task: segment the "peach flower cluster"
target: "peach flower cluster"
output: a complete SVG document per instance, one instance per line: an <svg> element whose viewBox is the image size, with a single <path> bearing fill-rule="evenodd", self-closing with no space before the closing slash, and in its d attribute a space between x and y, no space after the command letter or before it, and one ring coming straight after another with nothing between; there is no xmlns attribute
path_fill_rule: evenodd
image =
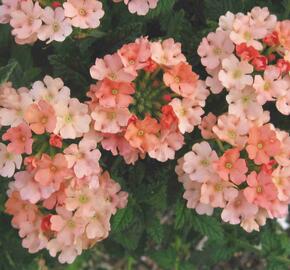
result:
<svg viewBox="0 0 290 270"><path fill-rule="evenodd" d="M63 42L72 32L74 27L82 29L97 28L100 24L100 19L104 16L104 12L101 1L95 0L67 0L62 4L54 1L52 6L42 7L40 1L24 0L3 0L0 6L0 23L10 23L12 30L12 34L15 38L16 43L21 44L29 44L33 43L38 39L49 43L53 41Z"/></svg>
<svg viewBox="0 0 290 270"><path fill-rule="evenodd" d="M44 80L35 82L30 89L24 88L14 89L11 83L6 83L0 86L0 121L3 133L0 145L0 176L13 178L9 185L8 198L5 207L8 214L12 215L12 226L19 230L19 235L22 239L22 244L31 254L43 249L47 249L52 257L58 256L60 263L72 263L76 257L96 243L108 237L110 229L110 219L118 209L126 206L128 194L121 191L120 185L111 179L108 172L102 170L99 164L101 154L97 147L100 136L90 129L91 118L88 105L82 103L77 99L70 97L70 89L66 87L61 79L45 76Z"/></svg>
<svg viewBox="0 0 290 270"><path fill-rule="evenodd" d="M93 122L94 129L102 137L101 144L104 149L111 151L113 155L122 155L128 164L134 163L139 157L143 158L148 152L149 156L162 162L175 157L175 152L181 148L184 143L184 134L193 131L194 127L200 124L202 116L204 112L202 108L209 93L205 85L192 70L181 51L181 43L175 43L173 39L151 42L145 37L141 37L134 42L125 45L112 55L107 55L103 58L97 58L90 70L91 77L99 81L91 86L88 95L91 99L89 105Z"/></svg>
<svg viewBox="0 0 290 270"><path fill-rule="evenodd" d="M201 58L201 62L206 68L208 75L206 83L214 94L218 94L225 88L228 92L226 99L229 105L229 112L237 116L242 115L247 118L252 120L257 117L262 111L262 106L268 102L275 102L278 111L285 115L290 115L290 25L290 20L278 21L276 16L270 14L268 8L254 7L251 11L246 14L239 13L235 15L229 12L219 18L219 28L214 32L209 33L207 37L203 38L198 49L198 53Z"/></svg>
<svg viewBox="0 0 290 270"><path fill-rule="evenodd" d="M280 218L288 216L288 206L290 202L290 138L288 133L275 128L272 124L241 119L229 114L224 114L217 118L212 114L203 121L207 121L206 135L210 135L207 141L194 144L191 151L187 153L179 160L176 169L179 181L183 184L185 191L183 196L187 201L187 207L195 209L198 214L212 215L215 208L222 208L221 217L223 221L232 224L239 224L246 232L259 231L259 227L265 224L267 219Z"/></svg>
<svg viewBox="0 0 290 270"><path fill-rule="evenodd" d="M114 3L124 2L124 4L128 6L128 8L129 12L133 14L135 13L138 15L144 16L145 15L149 12L150 9L155 9L157 6L159 0L113 0Z"/></svg>

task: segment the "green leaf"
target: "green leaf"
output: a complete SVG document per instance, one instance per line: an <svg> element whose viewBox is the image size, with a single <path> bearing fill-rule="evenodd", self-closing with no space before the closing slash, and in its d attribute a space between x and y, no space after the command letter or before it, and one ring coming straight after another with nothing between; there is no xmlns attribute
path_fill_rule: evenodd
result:
<svg viewBox="0 0 290 270"><path fill-rule="evenodd" d="M172 248L168 248L170 249L166 249L154 252L149 255L158 265L158 266L163 268L172 270L175 264L177 256L176 251Z"/></svg>
<svg viewBox="0 0 290 270"><path fill-rule="evenodd" d="M127 228L133 220L134 214L133 216L133 211L132 206L131 208L129 204L126 208L118 210L118 212L113 216L111 220L112 230L114 232L118 232L123 230Z"/></svg>
<svg viewBox="0 0 290 270"><path fill-rule="evenodd" d="M0 85L8 81L11 75L16 67L18 63L13 59L12 59L9 64L5 66L0 68Z"/></svg>
<svg viewBox="0 0 290 270"><path fill-rule="evenodd" d="M192 224L194 229L199 232L203 235L207 236L211 239L218 240L222 240L224 236L224 234L220 221L217 221L214 217L210 217L201 215L193 215L192 218Z"/></svg>
<svg viewBox="0 0 290 270"><path fill-rule="evenodd" d="M160 244L162 241L164 237L164 228L162 224L160 223L159 219L155 218L151 219L150 219L148 224L146 227L146 231L147 231L149 236L158 244Z"/></svg>

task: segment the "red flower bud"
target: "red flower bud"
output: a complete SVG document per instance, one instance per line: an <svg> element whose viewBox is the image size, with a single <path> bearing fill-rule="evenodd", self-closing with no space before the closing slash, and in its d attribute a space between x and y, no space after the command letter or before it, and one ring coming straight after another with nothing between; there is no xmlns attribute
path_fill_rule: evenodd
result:
<svg viewBox="0 0 290 270"><path fill-rule="evenodd" d="M60 136L53 134L50 135L49 143L50 145L55 147L58 148L62 148L62 138Z"/></svg>
<svg viewBox="0 0 290 270"><path fill-rule="evenodd" d="M236 52L237 54L242 60L249 61L255 58L260 56L259 52L253 47L251 46L248 47L246 44L247 43L241 43L240 45L236 45Z"/></svg>
<svg viewBox="0 0 290 270"><path fill-rule="evenodd" d="M252 63L253 67L254 65L255 70L260 71L264 71L266 68L267 67L268 61L267 57L263 56L259 56L259 57L254 58L251 63Z"/></svg>

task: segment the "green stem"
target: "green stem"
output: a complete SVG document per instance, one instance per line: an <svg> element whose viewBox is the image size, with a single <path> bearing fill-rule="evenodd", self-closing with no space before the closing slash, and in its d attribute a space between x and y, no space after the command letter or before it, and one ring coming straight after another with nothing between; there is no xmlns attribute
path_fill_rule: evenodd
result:
<svg viewBox="0 0 290 270"><path fill-rule="evenodd" d="M220 150L223 152L225 151L224 147L221 141L217 139L216 140L217 144Z"/></svg>
<svg viewBox="0 0 290 270"><path fill-rule="evenodd" d="M47 142L44 142L40 149L35 156L39 158L40 158L43 152L45 152L46 148L47 150L48 144Z"/></svg>
<svg viewBox="0 0 290 270"><path fill-rule="evenodd" d="M131 257L128 257L127 270L131 270L134 268L132 268L135 261L133 257L129 256Z"/></svg>

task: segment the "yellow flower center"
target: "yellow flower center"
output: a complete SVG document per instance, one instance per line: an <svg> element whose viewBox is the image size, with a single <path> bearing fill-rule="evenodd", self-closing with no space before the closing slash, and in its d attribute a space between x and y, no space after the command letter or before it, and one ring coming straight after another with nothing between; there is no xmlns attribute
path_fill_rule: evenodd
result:
<svg viewBox="0 0 290 270"><path fill-rule="evenodd" d="M264 91L269 91L271 87L271 83L269 82L265 82L264 87Z"/></svg>
<svg viewBox="0 0 290 270"><path fill-rule="evenodd" d="M67 114L64 118L64 122L67 124L68 124L72 123L73 119L73 116L71 114Z"/></svg>
<svg viewBox="0 0 290 270"><path fill-rule="evenodd" d="M110 120L112 120L116 118L116 113L114 112L108 112L107 114L107 118Z"/></svg>
<svg viewBox="0 0 290 270"><path fill-rule="evenodd" d="M221 183L217 183L216 185L215 183L215 191L219 192L223 190L223 185Z"/></svg>
<svg viewBox="0 0 290 270"><path fill-rule="evenodd" d="M174 79L175 83L180 83L180 81L181 81L179 76L176 76Z"/></svg>
<svg viewBox="0 0 290 270"><path fill-rule="evenodd" d="M137 134L139 137L144 136L144 132L145 134L144 130L139 130L137 133Z"/></svg>
<svg viewBox="0 0 290 270"><path fill-rule="evenodd" d="M207 160L205 159L201 161L201 165L203 166L207 166L211 163Z"/></svg>
<svg viewBox="0 0 290 270"><path fill-rule="evenodd" d="M263 144L262 143L258 143L257 146L258 149L262 149L263 148Z"/></svg>
<svg viewBox="0 0 290 270"><path fill-rule="evenodd" d="M89 202L89 197L84 194L83 194L79 196L79 201L81 204L85 204Z"/></svg>
<svg viewBox="0 0 290 270"><path fill-rule="evenodd" d="M222 50L220 48L216 47L213 49L213 53L216 55L220 55L222 52Z"/></svg>
<svg viewBox="0 0 290 270"><path fill-rule="evenodd" d="M119 91L118 89L112 89L111 93L113 94L111 95L116 95L120 92Z"/></svg>
<svg viewBox="0 0 290 270"><path fill-rule="evenodd" d="M231 169L233 167L232 163L228 162L225 164L225 166L227 169Z"/></svg>
<svg viewBox="0 0 290 270"><path fill-rule="evenodd" d="M247 32L244 33L244 38L246 41L250 41L252 38L252 34L251 33L247 31Z"/></svg>
<svg viewBox="0 0 290 270"><path fill-rule="evenodd" d="M257 194L258 193L262 193L263 191L263 190L262 186L257 186L256 189Z"/></svg>
<svg viewBox="0 0 290 270"><path fill-rule="evenodd" d="M59 24L55 22L56 23L53 23L52 27L54 32L58 32L60 29L60 28Z"/></svg>
<svg viewBox="0 0 290 270"><path fill-rule="evenodd" d="M231 130L229 131L228 132L228 137L231 139L235 139L236 137L237 136L235 131Z"/></svg>
<svg viewBox="0 0 290 270"><path fill-rule="evenodd" d="M79 9L79 15L82 16L86 16L87 14L86 10L84 8L80 8L82 9Z"/></svg>
<svg viewBox="0 0 290 270"><path fill-rule="evenodd" d="M48 117L43 117L41 120L42 125L43 124L46 124L48 119L46 118Z"/></svg>
<svg viewBox="0 0 290 270"><path fill-rule="evenodd" d="M234 79L240 79L243 73L242 72L240 69L237 69L233 71L232 75Z"/></svg>

